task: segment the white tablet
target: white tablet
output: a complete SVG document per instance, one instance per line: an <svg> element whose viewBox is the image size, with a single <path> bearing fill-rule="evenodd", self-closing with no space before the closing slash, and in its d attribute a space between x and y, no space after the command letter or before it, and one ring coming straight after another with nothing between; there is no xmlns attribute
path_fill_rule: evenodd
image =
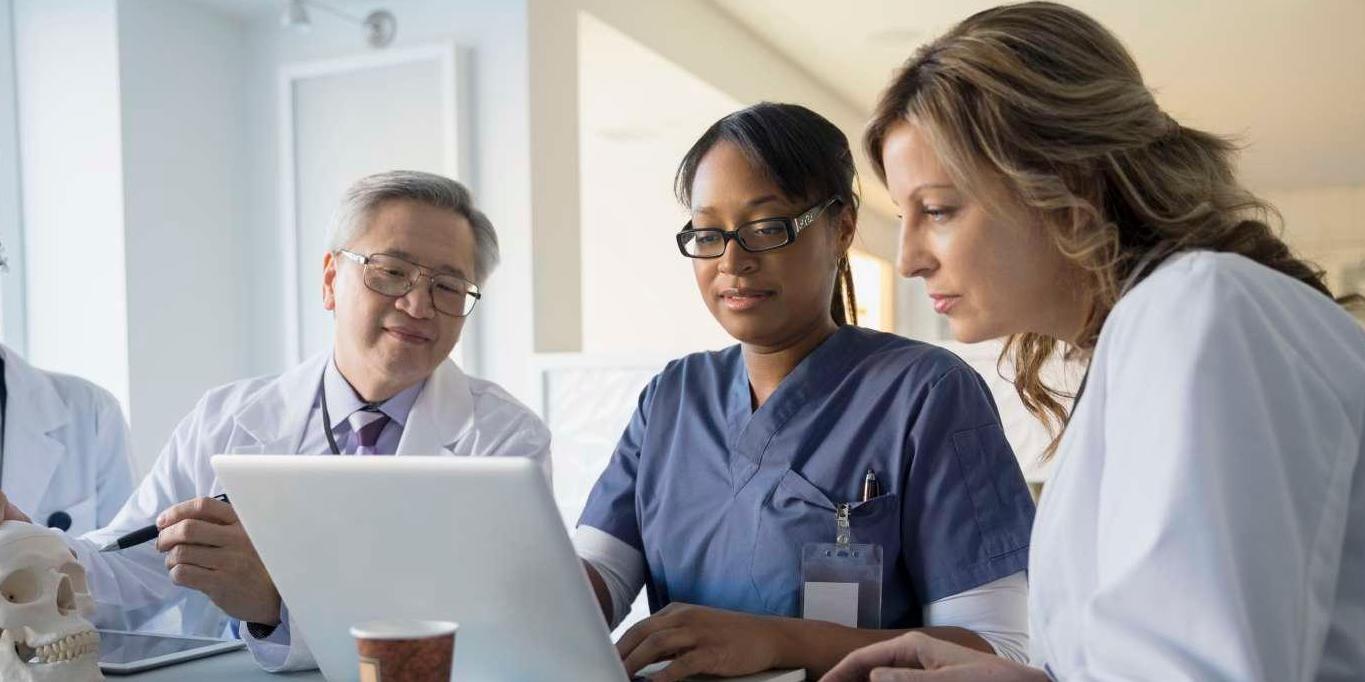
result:
<svg viewBox="0 0 1365 682"><path fill-rule="evenodd" d="M110 630L99 631L100 641L99 666L104 673L117 675L135 673L239 649L245 645L243 641Z"/></svg>

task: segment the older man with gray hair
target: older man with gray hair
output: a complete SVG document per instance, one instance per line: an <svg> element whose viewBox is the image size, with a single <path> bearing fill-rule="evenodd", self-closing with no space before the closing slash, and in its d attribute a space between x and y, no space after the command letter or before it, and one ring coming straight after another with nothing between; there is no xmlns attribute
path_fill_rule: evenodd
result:
<svg viewBox="0 0 1365 682"><path fill-rule="evenodd" d="M287 609L230 505L209 497L222 490L209 463L212 454L241 452L362 455L522 456L541 460L549 473L549 430L531 411L493 383L466 376L448 357L483 294L480 288L498 261L498 243L491 223L473 204L467 189L449 179L428 173L397 171L365 177L348 190L336 217L331 242L323 255L322 306L335 314L334 347L275 377L243 380L209 391L178 425L151 472L108 527L71 542L80 561L87 567L102 624L129 627L172 606L179 607L181 628L186 634L217 635L237 629L262 667L274 671L315 667L301 637L292 637ZM161 529L157 542L117 552L98 552L101 543L153 523Z"/></svg>

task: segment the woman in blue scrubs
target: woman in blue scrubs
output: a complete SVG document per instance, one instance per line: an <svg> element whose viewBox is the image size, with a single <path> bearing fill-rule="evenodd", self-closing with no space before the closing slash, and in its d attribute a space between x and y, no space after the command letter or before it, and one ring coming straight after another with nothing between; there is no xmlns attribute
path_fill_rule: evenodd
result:
<svg viewBox="0 0 1365 682"><path fill-rule="evenodd" d="M662 659L674 660L657 679L668 681L699 673L733 676L774 668L802 668L819 675L851 650L919 627L932 636L1022 660L1027 645L1025 576L1033 504L984 381L960 359L942 348L854 326L847 254L856 227L855 170L847 140L833 124L801 106L765 103L729 115L712 126L685 156L675 186L693 219L675 236L682 256L691 258L700 294L714 317L739 344L721 351L696 353L672 362L650 382L606 470L588 500L574 539L609 622L618 623L643 585L654 615L629 630L617 644L629 673ZM853 542L880 544L883 552L881 622L884 629L860 629L800 618L802 545L835 541L836 507L847 502ZM882 494L862 502L868 471L878 479Z"/></svg>

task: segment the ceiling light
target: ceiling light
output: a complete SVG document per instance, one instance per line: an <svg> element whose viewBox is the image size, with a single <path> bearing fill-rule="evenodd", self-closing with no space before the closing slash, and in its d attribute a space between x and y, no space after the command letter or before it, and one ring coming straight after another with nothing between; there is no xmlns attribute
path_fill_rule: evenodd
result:
<svg viewBox="0 0 1365 682"><path fill-rule="evenodd" d="M364 27L366 31L366 41L372 48L384 48L391 44L396 34L396 17L388 10L378 10L371 12L362 19L354 16L317 0L287 0L281 16L281 26L299 31L307 31L313 26L308 11L309 6L354 24Z"/></svg>

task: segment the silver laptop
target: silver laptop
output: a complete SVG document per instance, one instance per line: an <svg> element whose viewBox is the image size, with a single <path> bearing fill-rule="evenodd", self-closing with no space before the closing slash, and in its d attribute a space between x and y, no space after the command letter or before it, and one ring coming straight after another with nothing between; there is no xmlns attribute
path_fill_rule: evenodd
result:
<svg viewBox="0 0 1365 682"><path fill-rule="evenodd" d="M536 680L626 681L626 676L595 598L538 464L523 458L428 457L356 457L281 455L218 455L211 462L289 610L294 637L301 633L325 677L333 682L358 679L358 659L349 626L378 617L458 621L453 678L464 682ZM758 680L805 679L799 671L744 678Z"/></svg>

